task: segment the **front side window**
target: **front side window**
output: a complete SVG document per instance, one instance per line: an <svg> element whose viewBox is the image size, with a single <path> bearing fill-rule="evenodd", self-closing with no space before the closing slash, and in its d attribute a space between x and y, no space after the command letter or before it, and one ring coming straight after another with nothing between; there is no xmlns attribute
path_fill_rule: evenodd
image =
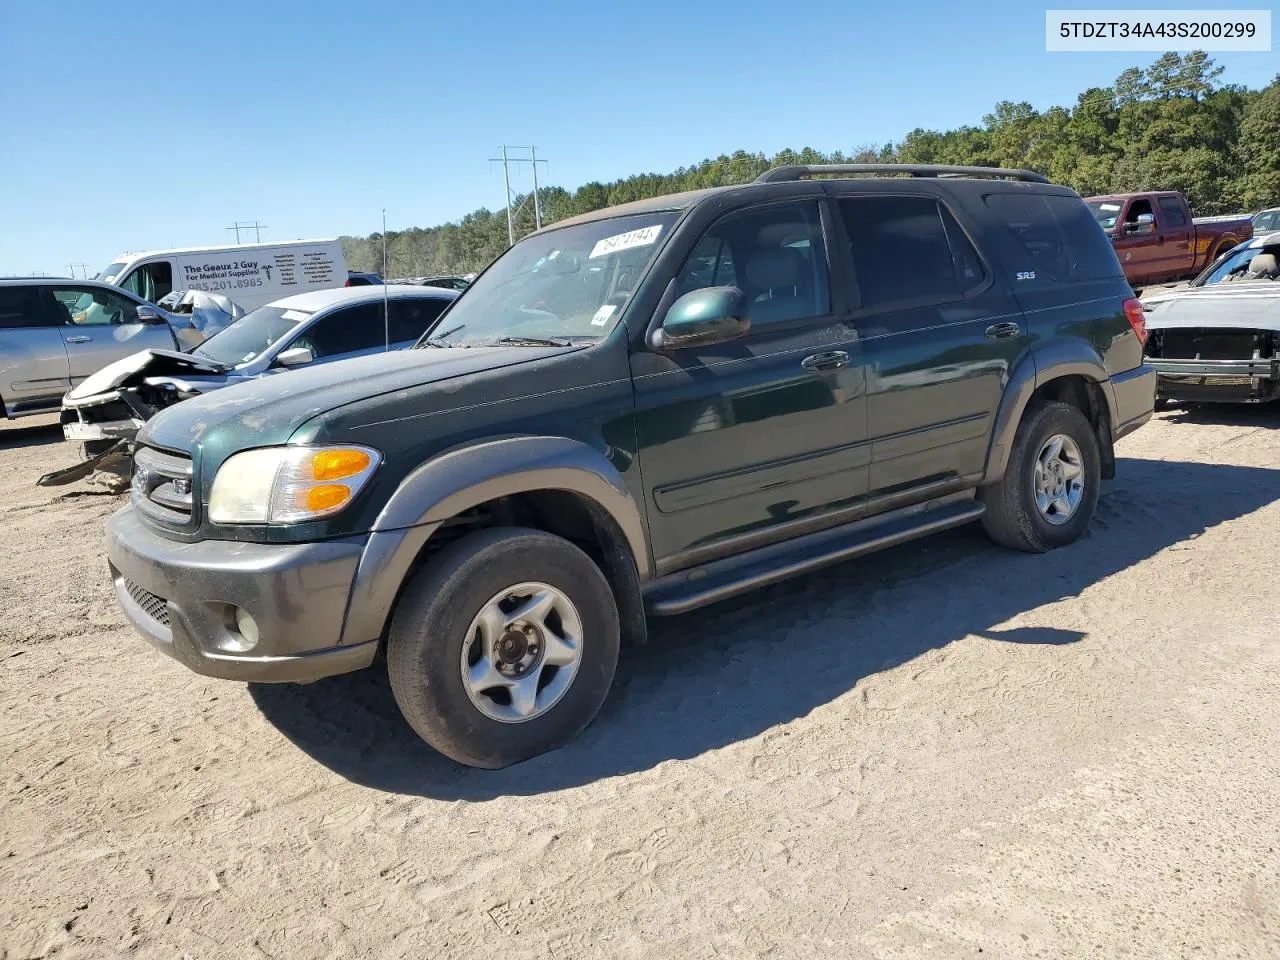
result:
<svg viewBox="0 0 1280 960"><path fill-rule="evenodd" d="M443 298L399 298L390 301L388 314L389 342L393 344L418 341L440 315L451 301Z"/></svg>
<svg viewBox="0 0 1280 960"><path fill-rule="evenodd" d="M143 265L132 272L118 284L122 288L149 302L155 303L173 291L172 268L167 260Z"/></svg>
<svg viewBox="0 0 1280 960"><path fill-rule="evenodd" d="M193 351L195 355L232 366L250 362L295 330L298 324L311 316L310 312L271 306L264 306L241 317L205 340Z"/></svg>
<svg viewBox="0 0 1280 960"><path fill-rule="evenodd" d="M957 299L983 283L986 275L980 258L952 215L933 198L922 196L868 196L842 198L838 204L849 238L862 307L873 308L894 302Z"/></svg>
<svg viewBox="0 0 1280 960"><path fill-rule="evenodd" d="M289 345L290 349L304 347L310 349L315 359L335 357L378 348L383 350L387 343L387 319L382 301L341 309L322 317L304 331Z"/></svg>
<svg viewBox="0 0 1280 960"><path fill-rule="evenodd" d="M113 324L138 323L136 303L123 295L107 289L78 287L53 287L51 291L57 313L61 322L78 326L92 326Z"/></svg>
<svg viewBox="0 0 1280 960"><path fill-rule="evenodd" d="M429 340L444 346L476 346L537 341L593 341L604 337L614 328L675 221L676 213L665 212L612 218L553 229L527 237L508 250L470 285Z"/></svg>
<svg viewBox="0 0 1280 960"><path fill-rule="evenodd" d="M730 214L712 226L697 245L680 272L680 293L713 286L736 286L742 290L748 302L748 315L754 327L824 315L830 312L830 297L824 239L818 205L808 201L761 206Z"/></svg>

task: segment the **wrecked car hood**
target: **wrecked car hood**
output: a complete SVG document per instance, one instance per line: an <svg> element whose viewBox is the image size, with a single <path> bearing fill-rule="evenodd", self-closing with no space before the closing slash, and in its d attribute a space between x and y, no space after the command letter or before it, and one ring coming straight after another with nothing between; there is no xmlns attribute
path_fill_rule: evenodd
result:
<svg viewBox="0 0 1280 960"><path fill-rule="evenodd" d="M1153 304L1146 313L1147 330L1186 328L1244 328L1280 331L1280 281L1259 280L1252 281L1221 283L1182 290Z"/></svg>
<svg viewBox="0 0 1280 960"><path fill-rule="evenodd" d="M218 362L175 351L155 349L138 352L107 365L78 384L64 397L64 402L82 401L154 377L182 377L196 375L215 376L227 373L231 368Z"/></svg>

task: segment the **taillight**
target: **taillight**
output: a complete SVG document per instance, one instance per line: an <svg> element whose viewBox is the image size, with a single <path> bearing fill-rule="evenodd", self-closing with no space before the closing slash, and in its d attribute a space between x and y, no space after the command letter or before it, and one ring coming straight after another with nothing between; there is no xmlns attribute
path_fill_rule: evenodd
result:
<svg viewBox="0 0 1280 960"><path fill-rule="evenodd" d="M349 277L345 283L344 282L344 287L350 287L353 285L351 280Z"/></svg>
<svg viewBox="0 0 1280 960"><path fill-rule="evenodd" d="M1141 344L1145 344L1147 337L1147 333L1145 325L1145 314L1142 302L1136 298L1128 298L1122 306L1127 319Z"/></svg>

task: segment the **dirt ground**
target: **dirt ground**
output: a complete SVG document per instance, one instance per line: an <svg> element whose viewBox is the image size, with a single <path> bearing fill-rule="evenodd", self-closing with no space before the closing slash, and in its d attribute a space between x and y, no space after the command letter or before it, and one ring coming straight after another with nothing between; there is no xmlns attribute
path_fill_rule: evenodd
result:
<svg viewBox="0 0 1280 960"><path fill-rule="evenodd" d="M103 567L103 522L123 501L81 484L57 498L32 482L72 454L52 427L9 424L0 434L4 574L0 592L0 957L276 958L347 957L661 958L1280 957L1280 610L1276 562L1280 514L1280 410L1170 411L1121 444L1118 479L1107 484L1089 537L1044 557L1004 553L970 528L814 574L684 618L654 622L652 644L625 654L606 710L574 745L499 773L464 770L431 753L398 717L384 677L372 671L302 687L247 686L199 678L145 645L117 612Z"/></svg>

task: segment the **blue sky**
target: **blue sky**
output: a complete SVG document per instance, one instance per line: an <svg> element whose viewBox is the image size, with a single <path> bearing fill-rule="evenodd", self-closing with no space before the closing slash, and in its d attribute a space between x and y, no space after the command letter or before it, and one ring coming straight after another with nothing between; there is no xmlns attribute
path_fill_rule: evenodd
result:
<svg viewBox="0 0 1280 960"><path fill-rule="evenodd" d="M1156 54L1044 52L1044 5L1020 3L884 2L728 3L470 2L221 0L214 2L0 0L0 273L66 272L70 263L89 262L95 270L121 251L225 242L232 221L257 219L268 225L267 240L377 231L383 206L391 228L433 225L503 201L501 165L488 163L500 144L535 144L548 162L543 181L568 187L643 171L665 172L735 148L769 152L808 145L829 151L896 139L910 129L976 123L999 99L1028 100L1037 108L1070 102L1084 87L1107 84L1127 65L1149 63ZM1215 54L1228 82L1261 87L1280 70L1276 53Z"/></svg>

